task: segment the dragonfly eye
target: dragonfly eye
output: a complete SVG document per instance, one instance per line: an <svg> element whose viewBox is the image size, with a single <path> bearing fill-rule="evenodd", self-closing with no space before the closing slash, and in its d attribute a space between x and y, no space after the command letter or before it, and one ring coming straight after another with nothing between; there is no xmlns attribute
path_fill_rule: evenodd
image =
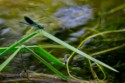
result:
<svg viewBox="0 0 125 83"><path fill-rule="evenodd" d="M25 21L29 23L30 24L34 24L34 20L33 22L29 17L25 16L24 17Z"/></svg>

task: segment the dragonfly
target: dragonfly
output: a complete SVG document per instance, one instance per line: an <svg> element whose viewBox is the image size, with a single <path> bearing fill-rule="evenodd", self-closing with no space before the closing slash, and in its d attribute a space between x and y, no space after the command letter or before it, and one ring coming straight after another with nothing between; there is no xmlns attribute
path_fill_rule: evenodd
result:
<svg viewBox="0 0 125 83"><path fill-rule="evenodd" d="M24 16L24 18L26 22L19 22L25 24L36 27L36 28L40 29L44 29L45 28L34 21L30 18L26 16Z"/></svg>

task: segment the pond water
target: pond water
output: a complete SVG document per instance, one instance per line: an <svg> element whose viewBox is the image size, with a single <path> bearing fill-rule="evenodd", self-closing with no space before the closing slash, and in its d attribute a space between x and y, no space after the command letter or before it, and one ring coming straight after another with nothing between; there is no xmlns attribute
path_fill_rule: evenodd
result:
<svg viewBox="0 0 125 83"><path fill-rule="evenodd" d="M118 0L120 1L114 0L16 0L18 1L12 0L0 0L0 11L1 9L0 16L0 46L2 47L4 46L8 46L12 44L26 34L31 28L31 27L18 23L24 21L24 16L27 16L32 18L33 20L41 25L45 26L45 30L50 33L70 44L76 47L86 38L94 34L105 31L109 31L123 29L125 28L125 1L123 0ZM79 49L91 54L113 47L123 45L125 41L124 32L120 32L118 33L112 33L98 36L94 38L91 38L86 41L82 45ZM123 48L122 48L115 51L106 52L95 57L99 59L102 61L120 70L124 73L122 68L125 62L124 52ZM85 77L85 76L89 74L90 76L86 77L86 79L90 79L94 78L90 74L90 73L87 60L84 61L80 60L74 60L73 65L78 66L82 69L87 71L82 71L83 75L80 74L81 72L77 73L73 73L74 75L79 76L79 78ZM44 37L39 37L39 36L27 43L30 45L39 44L43 45L54 44L55 46L55 43ZM49 51L57 57L60 52L60 57L65 56L63 55L72 53L67 50L63 50L55 48L56 49L49 49ZM43 71L47 72L46 69L40 69L40 65L34 65L34 63L37 64L34 59L33 58L28 56L28 60L30 57L33 61L34 60L31 64L29 59L29 61L24 62L28 63L29 69L34 69L37 67L39 71ZM106 71L107 75L108 73L107 79L112 81L115 79L124 81L124 80L121 74L120 76L122 77L117 79L117 74L108 70ZM97 68L95 65L93 66L96 71L96 72L100 73L100 72ZM14 67L14 65L18 65L16 63L15 64L11 64L11 66L13 66L12 70L18 67ZM99 74L100 78L103 78L103 74ZM20 57L15 58L18 60L19 58ZM74 57L77 58L79 57ZM33 68L30 67L35 67Z"/></svg>
<svg viewBox="0 0 125 83"><path fill-rule="evenodd" d="M55 13L57 21L61 22L60 23L60 27L63 28L71 28L78 27L78 26L86 24L87 21L91 18L92 18L92 8L88 7L90 6L84 5L86 6L75 6L73 7L59 8Z"/></svg>

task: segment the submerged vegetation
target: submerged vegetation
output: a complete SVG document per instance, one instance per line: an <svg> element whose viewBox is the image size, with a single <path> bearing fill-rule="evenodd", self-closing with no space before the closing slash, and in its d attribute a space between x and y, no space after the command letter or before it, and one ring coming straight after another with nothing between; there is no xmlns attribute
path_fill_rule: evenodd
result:
<svg viewBox="0 0 125 83"><path fill-rule="evenodd" d="M70 78L74 81L79 80L76 82L83 80L87 82L90 80L95 82L119 83L124 82L125 70L125 58L124 54L125 44L124 45L125 39L125 20L124 13L125 13L124 9L125 7L124 0L117 1L115 0L106 1L80 0L68 0L64 1L58 0L29 0L31 1L23 0L19 1L9 0L0 0L0 11L1 9L0 18L0 46L1 44L0 51L1 56L0 59L0 70L2 70L0 76L1 81L6 81L9 77L5 77L8 73L10 77L14 75L16 78L21 78L15 75L19 73L25 75L23 72L33 71L25 76L21 76L27 79L29 81L31 80L29 75L31 74L37 78L40 73L42 76L41 72L50 75L50 77L55 73L62 78L66 80ZM38 30L34 31L34 28L18 23L23 21L24 16L32 17L35 21L44 27L43 35L37 35ZM58 41L50 37L45 37L44 31L49 33L78 49L79 49L78 54L74 50L72 51L67 49L61 45L58 45L56 42L49 40L52 39L58 42ZM79 54L81 51L100 61L101 61L110 66L112 68L105 68L103 64L95 63L94 59L92 62L88 57L80 56L83 54ZM31 37L31 39L27 41L26 40L19 42L17 41L28 36L29 34L33 34L29 38ZM119 71L118 73L109 69L113 68ZM51 78L55 81L65 81L58 79ZM35 78L35 79L31 81L42 81ZM9 48L9 50L5 52L4 51ZM16 81L20 81L22 80L17 80L13 79ZM14 43L18 42L17 45ZM46 53L48 57L46 57Z"/></svg>

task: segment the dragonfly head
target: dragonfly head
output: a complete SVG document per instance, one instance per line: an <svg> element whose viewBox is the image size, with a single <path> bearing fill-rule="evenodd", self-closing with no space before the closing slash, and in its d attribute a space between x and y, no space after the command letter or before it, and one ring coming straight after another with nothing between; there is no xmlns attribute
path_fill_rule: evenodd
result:
<svg viewBox="0 0 125 83"><path fill-rule="evenodd" d="M28 17L26 16L24 16L24 18L27 23L23 23L26 24L39 28L37 29L44 29L44 27L38 24Z"/></svg>

